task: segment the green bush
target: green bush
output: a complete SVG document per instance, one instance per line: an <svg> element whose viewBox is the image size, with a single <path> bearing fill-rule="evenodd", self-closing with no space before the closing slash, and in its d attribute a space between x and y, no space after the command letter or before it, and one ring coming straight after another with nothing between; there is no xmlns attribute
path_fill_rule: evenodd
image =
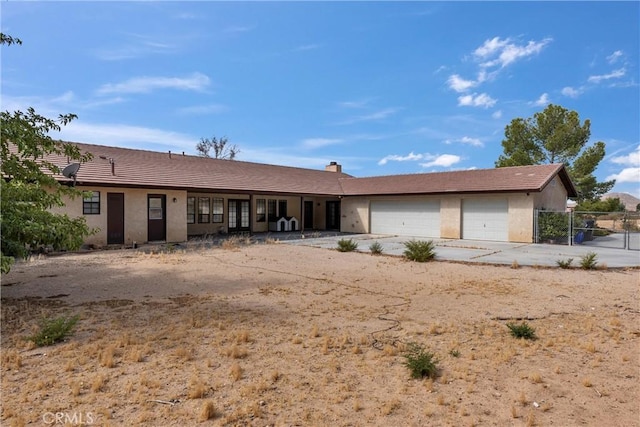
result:
<svg viewBox="0 0 640 427"><path fill-rule="evenodd" d="M521 324L509 323L508 322L506 326L510 329L511 335L515 337L524 339L533 340L537 339L535 333L535 329L530 326L527 322L522 322Z"/></svg>
<svg viewBox="0 0 640 427"><path fill-rule="evenodd" d="M432 240L427 241L419 240L411 240L403 243L405 247L404 256L410 260L420 262L425 262L430 260L435 257L435 245Z"/></svg>
<svg viewBox="0 0 640 427"><path fill-rule="evenodd" d="M580 264L582 269L589 270L591 270L596 269L597 265L597 254L594 252L589 252L582 256L581 259Z"/></svg>
<svg viewBox="0 0 640 427"><path fill-rule="evenodd" d="M50 345L61 341L70 334L79 319L79 314L72 317L66 317L64 316L53 319L43 319L40 324L40 331L27 339L32 340L38 347Z"/></svg>
<svg viewBox="0 0 640 427"><path fill-rule="evenodd" d="M569 269L573 261L573 258L569 258L565 260L556 260L556 264L561 268L564 269Z"/></svg>
<svg viewBox="0 0 640 427"><path fill-rule="evenodd" d="M539 213L538 220L539 240L542 242L553 240L555 241L566 240L569 234L569 218L568 214L561 212L547 212L543 211Z"/></svg>
<svg viewBox="0 0 640 427"><path fill-rule="evenodd" d="M379 255L382 254L383 250L383 249L382 245L378 242L377 241L373 243L369 246L369 248L370 252L375 255Z"/></svg>
<svg viewBox="0 0 640 427"><path fill-rule="evenodd" d="M425 350L424 347L416 343L409 343L406 351L404 355L405 360L404 364L410 371L412 377L418 379L426 377L429 378L435 378L437 374L438 370L436 363L437 363L434 354Z"/></svg>
<svg viewBox="0 0 640 427"><path fill-rule="evenodd" d="M336 243L338 244L337 249L340 252L350 252L356 250L358 247L358 243L356 242L352 239L341 239Z"/></svg>

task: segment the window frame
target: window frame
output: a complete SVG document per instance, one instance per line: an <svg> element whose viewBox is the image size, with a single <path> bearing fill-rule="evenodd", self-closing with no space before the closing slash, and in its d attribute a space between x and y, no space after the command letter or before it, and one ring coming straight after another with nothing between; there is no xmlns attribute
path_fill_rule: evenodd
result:
<svg viewBox="0 0 640 427"><path fill-rule="evenodd" d="M266 216L267 218L266 211L267 213L266 206L266 199L256 199L256 222L266 222Z"/></svg>
<svg viewBox="0 0 640 427"><path fill-rule="evenodd" d="M210 197L198 197L197 213L197 217L198 223L210 223L210 216L211 208Z"/></svg>
<svg viewBox="0 0 640 427"><path fill-rule="evenodd" d="M274 199L270 199L268 200L267 211L268 222L273 222L277 221L278 217L277 216L277 201Z"/></svg>
<svg viewBox="0 0 640 427"><path fill-rule="evenodd" d="M90 197L83 197L83 215L99 215L101 210L100 191L92 191Z"/></svg>
<svg viewBox="0 0 640 427"><path fill-rule="evenodd" d="M187 197L187 224L195 224L196 222L196 197L190 196L191 197Z"/></svg>
<svg viewBox="0 0 640 427"><path fill-rule="evenodd" d="M211 217L211 223L224 223L224 198L218 198L214 197L212 200Z"/></svg>

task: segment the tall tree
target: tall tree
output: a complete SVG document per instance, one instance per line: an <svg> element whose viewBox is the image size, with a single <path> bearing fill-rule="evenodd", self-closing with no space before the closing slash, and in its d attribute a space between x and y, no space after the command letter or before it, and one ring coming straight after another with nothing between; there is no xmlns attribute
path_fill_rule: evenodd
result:
<svg viewBox="0 0 640 427"><path fill-rule="evenodd" d="M93 232L87 225L84 218L71 218L67 215L53 213L50 208L64 206L63 197L81 196L81 192L74 188L61 185L52 174L60 174L61 170L60 166L47 160L47 155L56 154L81 162L89 161L91 154L82 154L77 146L52 139L48 132L57 131L77 117L72 114L60 115L57 120L47 118L37 114L33 108L29 108L26 113L17 110L12 113L8 111L0 112L0 219L1 244L0 259L0 270L6 274L10 269L15 257L25 257L30 250L42 246L51 246L55 249L76 249L81 245L85 237ZM0 45L20 44L12 37L2 34Z"/></svg>
<svg viewBox="0 0 640 427"><path fill-rule="evenodd" d="M228 142L227 137L222 137L218 140L215 136L210 139L208 138L201 138L200 142L196 145L196 149L201 157L212 157L218 159L223 159L234 160L236 156L240 151L236 145L227 146ZM210 151L213 150L213 153Z"/></svg>
<svg viewBox="0 0 640 427"><path fill-rule="evenodd" d="M505 129L505 138L502 142L503 152L495 163L497 167L543 164L548 163L564 163L578 191L578 201L591 200L596 200L609 191L615 184L615 180L602 182L598 182L593 174L598 165L605 155L605 143L600 141L590 146L586 146L590 137L590 120L586 119L581 125L578 113L550 103L542 112L535 113L531 119L515 118Z"/></svg>

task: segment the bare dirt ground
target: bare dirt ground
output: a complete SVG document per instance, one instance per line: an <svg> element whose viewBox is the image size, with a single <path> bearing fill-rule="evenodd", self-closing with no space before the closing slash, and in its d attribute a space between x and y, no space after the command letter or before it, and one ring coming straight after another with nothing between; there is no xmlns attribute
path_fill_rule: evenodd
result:
<svg viewBox="0 0 640 427"><path fill-rule="evenodd" d="M178 426L199 425L305 426L548 425L639 426L640 376L639 270L589 271L468 265L448 262L414 263L399 258L276 244L256 244L232 249L192 249L170 253L111 251L46 258L20 264L2 278L2 425L53 425L57 424ZM38 348L24 338L36 332L39 318L80 314L76 330L64 343ZM411 341L422 345L438 357L439 375L434 379L411 379L402 352ZM526 317L540 339L533 341L512 338L505 323Z"/></svg>

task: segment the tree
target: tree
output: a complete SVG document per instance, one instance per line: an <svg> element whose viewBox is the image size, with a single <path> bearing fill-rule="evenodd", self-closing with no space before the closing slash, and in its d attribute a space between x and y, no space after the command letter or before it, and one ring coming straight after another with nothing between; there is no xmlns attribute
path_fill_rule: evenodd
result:
<svg viewBox="0 0 640 427"><path fill-rule="evenodd" d="M619 198L606 198L608 199L592 200L586 200L576 205L575 211L602 212L623 212L626 210L624 205Z"/></svg>
<svg viewBox="0 0 640 427"><path fill-rule="evenodd" d="M234 160L236 156L240 151L236 145L227 146L228 140L225 136L218 139L215 136L210 139L206 138L201 138L200 142L196 145L196 149L201 157L212 157L218 159L223 159ZM213 148L213 155L211 155L211 151Z"/></svg>
<svg viewBox="0 0 640 427"><path fill-rule="evenodd" d="M605 155L605 143L600 141L590 146L586 146L590 136L590 120L586 119L581 125L578 113L574 111L569 111L561 106L550 104L544 111L534 114L533 118L524 119L516 117L505 129L505 138L502 143L504 153L496 160L496 167L544 164L549 163L563 163L567 168L568 172L578 191L578 202L586 200L597 200L614 186L615 180L598 183L593 173Z"/></svg>
<svg viewBox="0 0 640 427"><path fill-rule="evenodd" d="M64 156L71 160L86 162L91 158L91 154L82 154L77 146L52 139L47 133L57 131L77 117L72 114L60 115L56 121L37 114L33 108L29 108L26 113L20 111L8 112L0 112L0 172L3 176L0 180L0 230L1 234L0 271L7 273L10 269L15 257L25 257L29 251L42 246L51 246L55 249L77 249L82 243L85 237L93 232L87 225L84 218L71 218L67 215L52 213L51 208L64 206L63 198L79 196L83 193L72 187L62 185L52 176L61 172L60 166L47 160L47 155L54 154ZM2 33L0 44L9 45L18 42Z"/></svg>

